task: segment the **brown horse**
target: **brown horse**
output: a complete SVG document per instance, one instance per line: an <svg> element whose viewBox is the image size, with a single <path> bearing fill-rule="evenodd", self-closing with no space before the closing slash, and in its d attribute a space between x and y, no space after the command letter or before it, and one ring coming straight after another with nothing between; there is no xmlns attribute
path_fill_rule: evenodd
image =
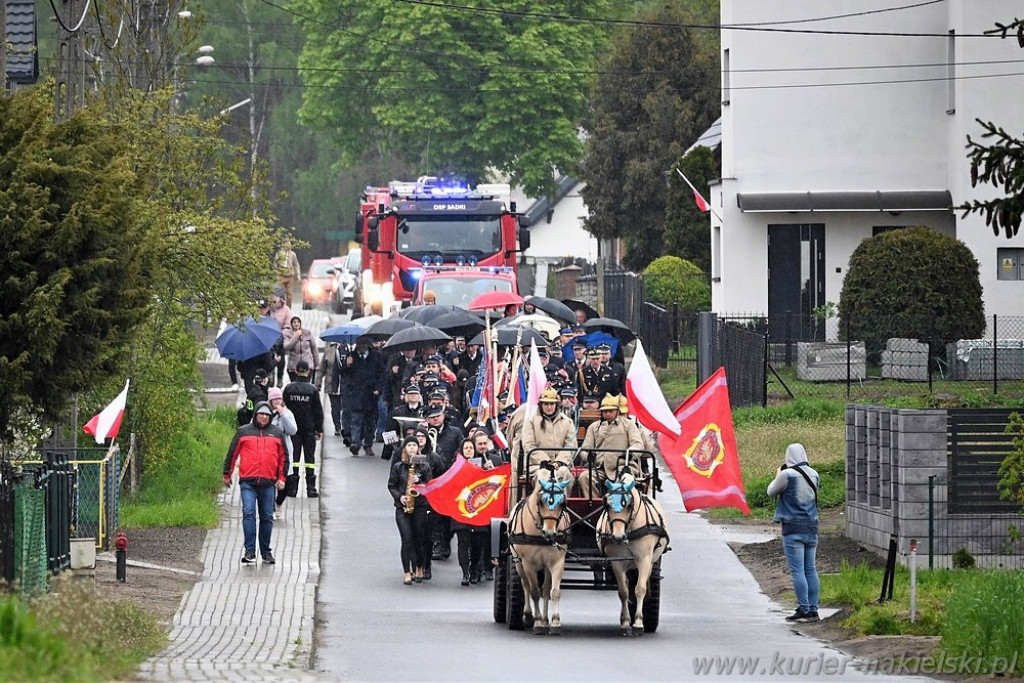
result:
<svg viewBox="0 0 1024 683"><path fill-rule="evenodd" d="M653 565L668 548L669 538L664 512L654 499L635 489L636 483L632 474L621 469L615 481L605 481L604 509L596 525L598 548L610 559L616 579L621 605L620 620L623 635L632 635L635 629L639 636L644 633L643 614L644 603L649 587L649 581ZM633 568L637 569L635 620L630 625L628 571Z"/></svg>
<svg viewBox="0 0 1024 683"><path fill-rule="evenodd" d="M556 468L548 468L547 477L540 472L531 495L519 502L513 511L509 523L509 542L514 561L523 586L524 596L523 625L528 628L532 623L534 634L560 634L560 588L567 549L569 518L565 511L566 491L573 481L568 467L560 466ZM550 627L548 620L549 601L551 605ZM543 586L540 585L539 576L543 572ZM539 603L543 597L543 611Z"/></svg>

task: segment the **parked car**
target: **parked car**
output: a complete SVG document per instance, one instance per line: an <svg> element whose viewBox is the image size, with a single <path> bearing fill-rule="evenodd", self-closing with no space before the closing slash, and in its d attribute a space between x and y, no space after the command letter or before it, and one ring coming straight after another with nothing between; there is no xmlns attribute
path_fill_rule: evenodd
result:
<svg viewBox="0 0 1024 683"><path fill-rule="evenodd" d="M337 270L331 259L316 259L311 263L306 276L303 280L303 307L307 309L318 307L334 309L336 298L336 281L335 277Z"/></svg>
<svg viewBox="0 0 1024 683"><path fill-rule="evenodd" d="M353 249L346 256L333 258L335 264L337 284L336 288L337 294L335 308L336 313L344 313L351 310L355 317L355 311L361 307L361 299L359 295L361 291L361 249Z"/></svg>

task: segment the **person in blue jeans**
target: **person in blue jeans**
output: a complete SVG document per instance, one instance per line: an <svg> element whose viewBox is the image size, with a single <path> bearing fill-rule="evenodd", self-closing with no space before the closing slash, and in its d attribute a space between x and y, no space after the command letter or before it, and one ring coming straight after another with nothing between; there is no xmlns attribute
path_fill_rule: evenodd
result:
<svg viewBox="0 0 1024 683"><path fill-rule="evenodd" d="M784 465L780 466L775 477L766 490L770 497L778 497L774 520L781 523L783 544L798 604L796 612L785 619L790 622L806 623L819 621L818 606L820 583L815 563L818 540L818 516L817 495L820 479L818 474L808 463L807 453L801 443L793 443L787 447Z"/></svg>
<svg viewBox="0 0 1024 683"><path fill-rule="evenodd" d="M259 547L263 563L270 565L275 563L271 547L276 491L285 488L285 474L286 445L284 432L278 427L271 425L274 410L268 402L261 402L256 405L252 423L239 427L228 449L223 468L224 485L230 487L234 470L238 465L240 493L243 515L244 552L240 561L244 564L252 564L256 562L257 524L257 510L259 515L258 534Z"/></svg>

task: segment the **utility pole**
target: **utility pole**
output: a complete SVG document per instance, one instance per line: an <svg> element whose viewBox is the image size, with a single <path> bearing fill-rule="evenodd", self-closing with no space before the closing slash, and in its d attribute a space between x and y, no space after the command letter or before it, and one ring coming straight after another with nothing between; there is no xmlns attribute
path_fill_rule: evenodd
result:
<svg viewBox="0 0 1024 683"><path fill-rule="evenodd" d="M81 0L63 0L60 5L58 21L58 63L55 99L56 109L55 115L58 120L68 119L82 104L85 92L85 63L83 57L85 35L83 9L89 7Z"/></svg>
<svg viewBox="0 0 1024 683"><path fill-rule="evenodd" d="M0 96L5 95L8 90L7 67L7 31L6 24L7 4L6 0L0 0Z"/></svg>

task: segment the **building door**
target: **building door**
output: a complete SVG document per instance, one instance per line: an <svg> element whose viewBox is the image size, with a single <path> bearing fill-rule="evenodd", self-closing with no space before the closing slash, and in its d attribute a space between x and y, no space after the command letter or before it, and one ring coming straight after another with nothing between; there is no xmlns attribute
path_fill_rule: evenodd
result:
<svg viewBox="0 0 1024 683"><path fill-rule="evenodd" d="M823 224L782 224L768 226L768 320L770 338L775 341L795 340L800 341L825 340L824 320L814 317L814 310L825 303L825 237Z"/></svg>

